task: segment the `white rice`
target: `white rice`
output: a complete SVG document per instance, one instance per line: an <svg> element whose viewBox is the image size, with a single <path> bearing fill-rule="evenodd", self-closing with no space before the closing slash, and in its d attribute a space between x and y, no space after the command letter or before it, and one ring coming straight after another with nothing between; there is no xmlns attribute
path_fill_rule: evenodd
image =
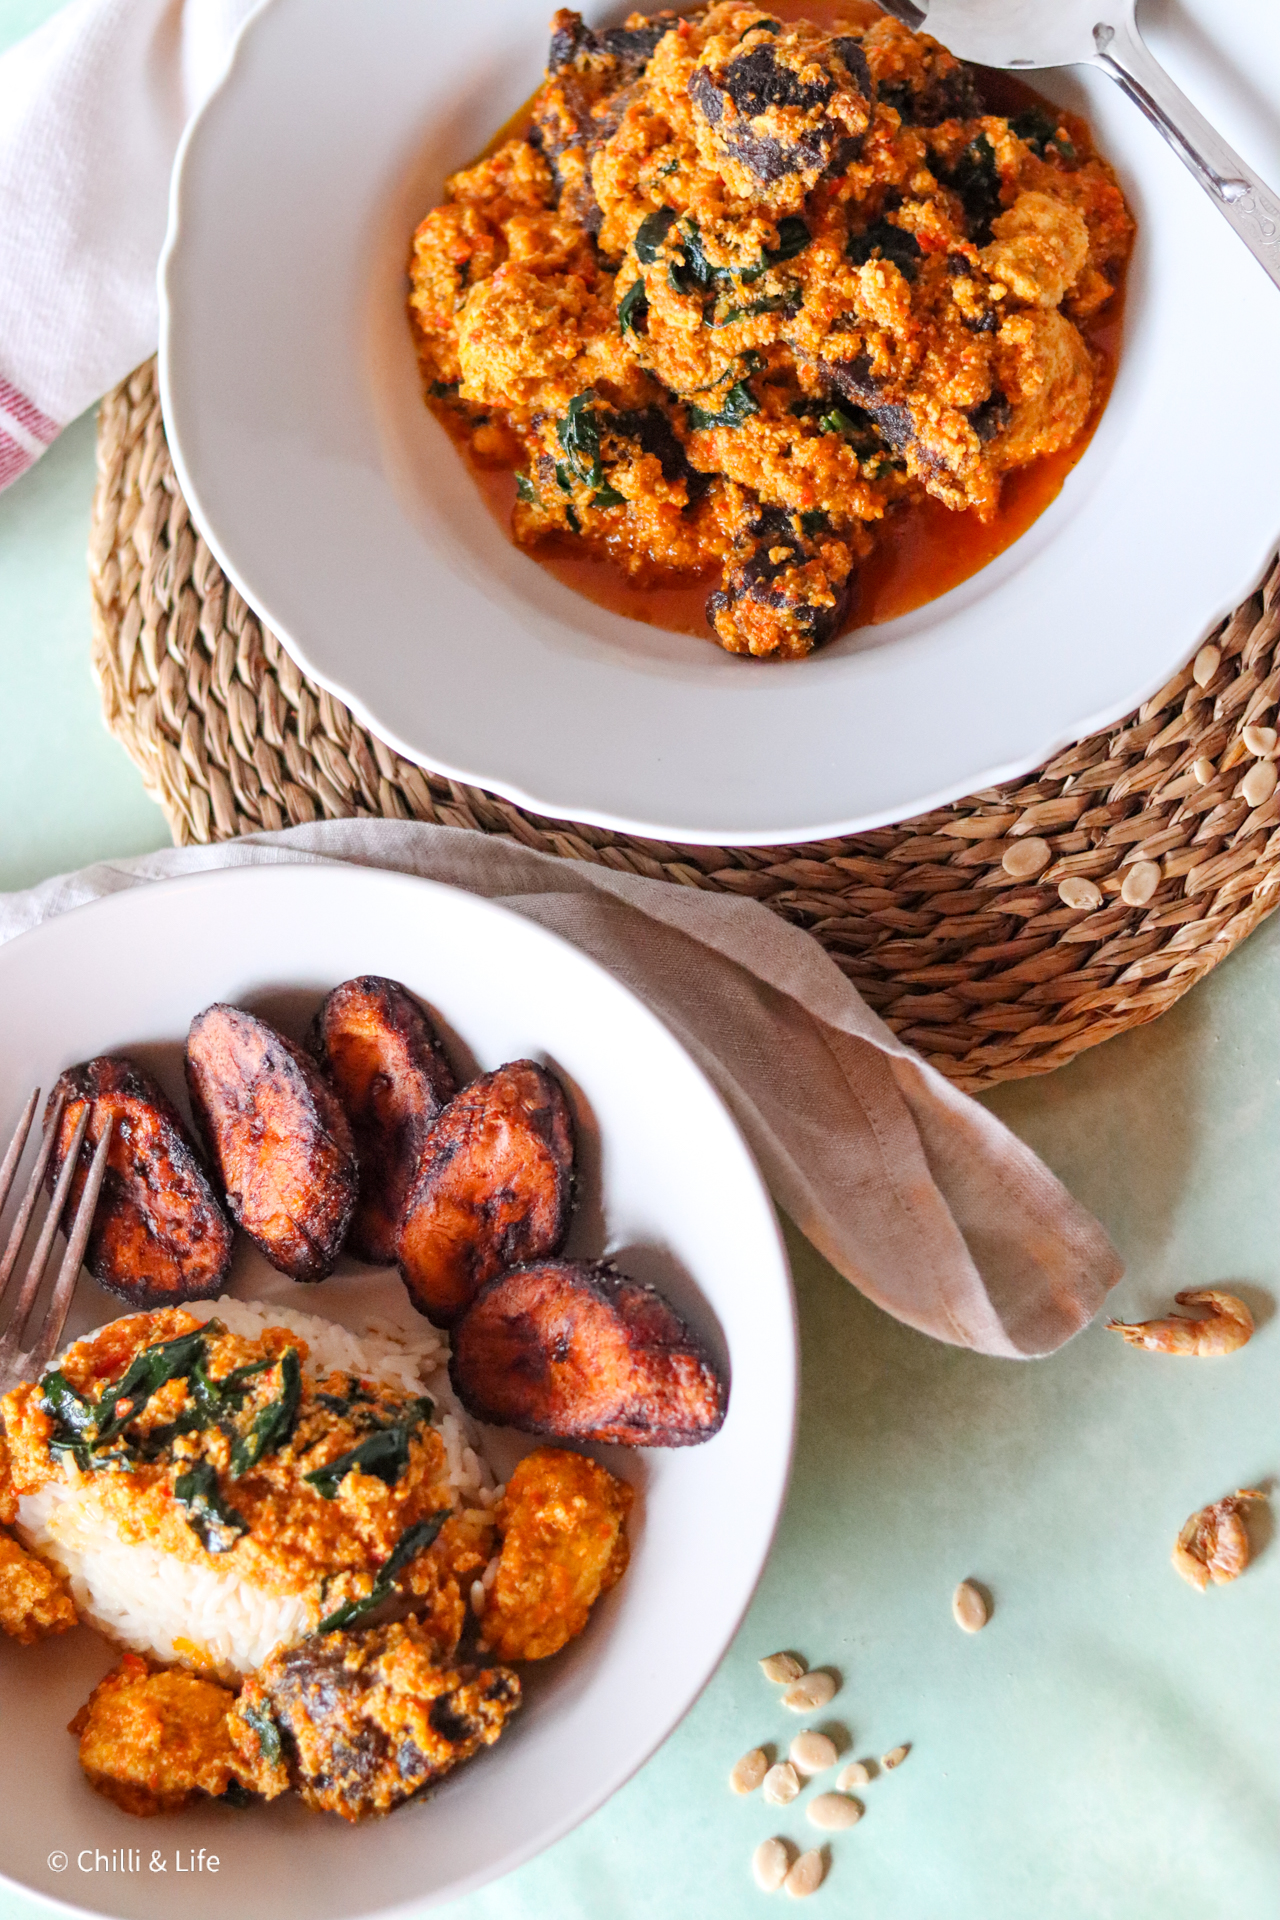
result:
<svg viewBox="0 0 1280 1920"><path fill-rule="evenodd" d="M222 1572L122 1538L95 1498L97 1475L83 1476L66 1454L61 1475L18 1502L18 1530L25 1541L66 1574L80 1616L122 1646L162 1661L203 1659L227 1676L252 1671L280 1644L292 1644L314 1628L319 1616L313 1590L282 1596L265 1591L234 1571ZM495 1497L494 1477L480 1451L474 1427L454 1396L447 1374L448 1346L445 1336L426 1324L410 1331L384 1319L369 1319L358 1334L335 1322L288 1308L224 1298L190 1304L186 1310L203 1321L215 1317L232 1333L253 1339L269 1326L284 1326L309 1344L304 1373L315 1381L338 1369L431 1398L446 1457L445 1475L455 1507L491 1507Z"/></svg>

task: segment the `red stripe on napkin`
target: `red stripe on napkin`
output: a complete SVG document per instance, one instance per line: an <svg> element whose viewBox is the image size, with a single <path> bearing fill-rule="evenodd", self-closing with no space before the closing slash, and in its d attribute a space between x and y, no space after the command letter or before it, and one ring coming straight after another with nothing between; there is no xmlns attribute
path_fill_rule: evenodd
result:
<svg viewBox="0 0 1280 1920"><path fill-rule="evenodd" d="M14 422L47 446L51 443L60 431L59 425L41 412L27 397L0 374L0 413L8 414Z"/></svg>
<svg viewBox="0 0 1280 1920"><path fill-rule="evenodd" d="M33 463L35 456L0 428L0 489L5 488Z"/></svg>

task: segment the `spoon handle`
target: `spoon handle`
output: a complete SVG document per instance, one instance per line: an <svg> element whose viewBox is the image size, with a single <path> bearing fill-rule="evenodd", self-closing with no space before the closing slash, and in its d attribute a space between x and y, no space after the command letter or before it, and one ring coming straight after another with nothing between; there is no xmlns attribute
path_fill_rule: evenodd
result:
<svg viewBox="0 0 1280 1920"><path fill-rule="evenodd" d="M1117 25L1099 24L1094 29L1096 52L1093 63L1114 79L1166 139L1267 273L1274 284L1280 289L1280 199L1226 142L1166 74L1139 35L1131 1L1111 14Z"/></svg>

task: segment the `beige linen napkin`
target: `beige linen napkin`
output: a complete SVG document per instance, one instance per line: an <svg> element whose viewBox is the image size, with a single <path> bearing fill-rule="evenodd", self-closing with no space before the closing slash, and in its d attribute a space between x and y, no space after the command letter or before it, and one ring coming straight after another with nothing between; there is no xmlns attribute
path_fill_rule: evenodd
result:
<svg viewBox="0 0 1280 1920"><path fill-rule="evenodd" d="M0 899L0 942L53 915L151 879L249 863L348 862L417 874L491 898L573 942L647 1002L696 1059L732 1108L778 1204L842 1274L887 1312L938 1339L998 1356L1027 1357L1052 1352L1090 1320L1123 1267L1101 1226L1002 1124L893 1037L813 938L754 903L544 855L478 832L395 821L352 820L97 865Z"/></svg>

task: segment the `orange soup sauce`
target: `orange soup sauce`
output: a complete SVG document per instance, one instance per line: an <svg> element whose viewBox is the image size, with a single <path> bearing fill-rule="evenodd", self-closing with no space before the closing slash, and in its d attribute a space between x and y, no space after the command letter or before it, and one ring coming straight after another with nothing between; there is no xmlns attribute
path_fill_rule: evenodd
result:
<svg viewBox="0 0 1280 1920"><path fill-rule="evenodd" d="M972 512L956 512L930 498L892 513L874 529L876 547L859 569L856 603L843 631L882 624L913 611L963 583L1015 543L1058 496L1067 477L1086 450L1111 393L1123 325L1125 278L1122 270L1114 297L1080 328L1101 363L1097 401L1084 430L1073 446L1005 474L997 514L985 524ZM661 629L712 639L705 611L706 596L720 581L720 566L678 584L638 587L613 563L579 554L570 542L546 542L530 556L565 585L609 611ZM785 20L806 19L820 26L840 23L867 26L879 16L879 8L859 0L781 0L769 10ZM1038 105L1058 114L1058 108L1010 73L981 69L983 103L990 112L1011 116ZM509 535L516 494L514 473L482 468L467 455L473 477L491 513ZM532 118L529 101L497 132L484 153L525 132Z"/></svg>

